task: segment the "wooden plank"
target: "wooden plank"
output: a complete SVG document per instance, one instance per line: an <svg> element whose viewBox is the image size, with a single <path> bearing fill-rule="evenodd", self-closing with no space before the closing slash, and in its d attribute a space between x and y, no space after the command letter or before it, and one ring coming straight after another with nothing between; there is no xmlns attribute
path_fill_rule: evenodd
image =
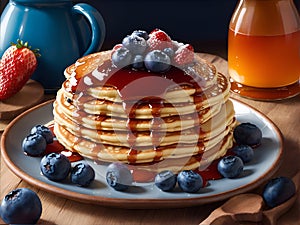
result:
<svg viewBox="0 0 300 225"><path fill-rule="evenodd" d="M5 100L1 101L0 102L0 131L3 131L10 120L11 120L18 115L24 111L35 105L39 103L43 100L44 96L44 88L37 82L33 80L29 80L26 84L18 93L11 97Z"/></svg>

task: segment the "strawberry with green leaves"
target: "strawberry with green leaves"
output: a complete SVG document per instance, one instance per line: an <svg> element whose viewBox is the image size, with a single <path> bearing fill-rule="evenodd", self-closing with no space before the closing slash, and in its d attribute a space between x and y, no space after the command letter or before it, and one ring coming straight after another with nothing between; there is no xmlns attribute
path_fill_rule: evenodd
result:
<svg viewBox="0 0 300 225"><path fill-rule="evenodd" d="M29 45L28 47L28 42L25 42L18 40L16 44L12 43L12 44L4 53L1 59L0 64L0 100L4 100L10 97L19 92L29 79L37 67L37 56L40 56L37 50L31 50Z"/></svg>

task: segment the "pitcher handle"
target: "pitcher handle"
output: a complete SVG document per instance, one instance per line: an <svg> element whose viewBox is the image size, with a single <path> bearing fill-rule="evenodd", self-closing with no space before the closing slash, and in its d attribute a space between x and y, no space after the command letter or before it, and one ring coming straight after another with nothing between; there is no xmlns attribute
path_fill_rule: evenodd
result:
<svg viewBox="0 0 300 225"><path fill-rule="evenodd" d="M90 45L87 50L83 53L83 56L86 55L90 54L96 51L99 51L103 43L106 29L105 28L105 24L102 16L95 8L88 4L84 3L79 3L75 5L74 5L72 9L74 13L77 13L82 15L87 19L90 24L91 28L91 41Z"/></svg>

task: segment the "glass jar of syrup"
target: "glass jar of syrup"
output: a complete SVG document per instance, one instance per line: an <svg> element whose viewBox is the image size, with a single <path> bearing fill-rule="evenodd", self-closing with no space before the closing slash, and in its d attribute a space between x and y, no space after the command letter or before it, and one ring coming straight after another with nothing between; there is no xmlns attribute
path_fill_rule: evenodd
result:
<svg viewBox="0 0 300 225"><path fill-rule="evenodd" d="M271 100L282 99L294 96L300 93L300 85L299 81L300 71L300 21L299 14L294 4L293 0L239 0L230 22L229 26L228 43L228 66L232 87L232 91L246 97L263 100Z"/></svg>

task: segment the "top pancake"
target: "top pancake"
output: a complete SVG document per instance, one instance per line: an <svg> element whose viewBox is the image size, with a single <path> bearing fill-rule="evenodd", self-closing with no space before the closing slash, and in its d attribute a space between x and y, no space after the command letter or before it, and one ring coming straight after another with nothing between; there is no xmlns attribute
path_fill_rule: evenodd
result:
<svg viewBox="0 0 300 225"><path fill-rule="evenodd" d="M66 69L65 72L67 79L64 83L61 94L63 98L68 99L78 109L90 114L99 114L111 117L118 117L127 118L132 110L134 110L134 117L138 119L148 119L153 118L153 104L160 104L159 116L163 118L178 115L189 114L209 108L226 101L229 97L229 84L224 76L217 73L216 68L199 57L199 55L195 54L195 64L179 74L181 76L190 77L189 73L196 73L197 75L192 77L201 80L193 82L197 85L192 86L184 82L176 84L173 79L172 72L177 73L182 69L173 70L167 80L164 76L157 76L157 74L151 74L141 78L139 74L147 72L135 71L128 71L133 78L126 85L122 86L122 90L106 83L98 85L86 85L87 80L96 79L99 75L99 69L104 62L108 61L111 51L105 51L80 58L77 62ZM124 77L122 73L116 75L117 79L123 82ZM122 96L124 92L129 93L130 99L126 99ZM164 85L173 87L165 90ZM80 86L84 86L84 91L80 91ZM152 96L150 102L148 96ZM164 86L160 89L157 87ZM131 91L137 89L137 91Z"/></svg>
<svg viewBox="0 0 300 225"><path fill-rule="evenodd" d="M94 71L102 64L106 61L110 59L112 50L107 50L109 51L104 51L91 54L78 59L75 63L66 68L64 72L65 77L68 79L75 76L79 77L83 77L88 74ZM194 56L195 60L197 63L192 67L186 70L187 73L197 73L205 80L206 84L203 88L204 89L213 85L216 81L216 76L217 71L214 65L201 58L199 54L195 53ZM106 92L104 96L108 96ZM99 90L99 87L95 89ZM97 97L99 96L94 96Z"/></svg>

